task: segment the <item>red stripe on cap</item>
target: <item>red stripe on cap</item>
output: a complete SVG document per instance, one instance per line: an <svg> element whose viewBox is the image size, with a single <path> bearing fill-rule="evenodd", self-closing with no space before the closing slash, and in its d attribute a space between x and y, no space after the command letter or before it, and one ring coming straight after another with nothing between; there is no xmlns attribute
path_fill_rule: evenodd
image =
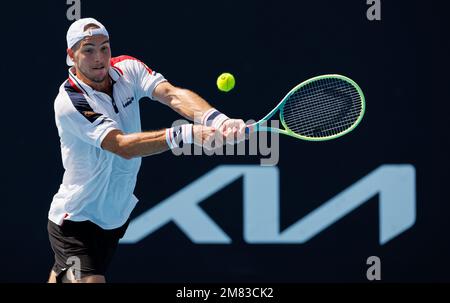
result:
<svg viewBox="0 0 450 303"><path fill-rule="evenodd" d="M124 55L116 57L110 59L112 60L110 61L111 65L120 70L117 66L114 66L118 63L127 60L132 60L140 62L146 69L151 75L152 73L152 71L146 64L139 60L133 57L125 55ZM123 72L122 73L123 75Z"/></svg>

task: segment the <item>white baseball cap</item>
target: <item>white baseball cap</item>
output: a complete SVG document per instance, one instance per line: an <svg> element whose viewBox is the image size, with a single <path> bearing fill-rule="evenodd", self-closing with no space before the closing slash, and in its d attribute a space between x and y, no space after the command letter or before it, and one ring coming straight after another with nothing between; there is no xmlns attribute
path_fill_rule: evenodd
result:
<svg viewBox="0 0 450 303"><path fill-rule="evenodd" d="M67 48L70 49L78 42L86 37L96 35L101 35L105 36L109 38L109 35L105 27L99 22L93 18L82 18L72 23L67 32L66 41L67 39ZM95 24L100 28L91 28L85 31L84 29L87 24ZM75 65L68 54L66 60L67 65L72 66Z"/></svg>

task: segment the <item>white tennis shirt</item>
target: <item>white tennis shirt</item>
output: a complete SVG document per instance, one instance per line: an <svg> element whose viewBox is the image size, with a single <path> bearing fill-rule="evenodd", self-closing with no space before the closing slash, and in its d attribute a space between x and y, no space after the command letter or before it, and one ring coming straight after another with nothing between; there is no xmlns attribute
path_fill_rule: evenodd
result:
<svg viewBox="0 0 450 303"><path fill-rule="evenodd" d="M102 141L109 132L114 129L119 129L126 133L141 132L140 111L138 101L144 97L152 97L153 91L158 84L166 80L162 75L153 71L137 59L127 56L112 58L109 74L113 82L113 98L104 93L96 91L84 83L73 74L73 69L69 70L69 78L61 86L54 103L55 119L60 141L63 166L65 170L62 183L52 201L49 212L49 219L60 226L65 219L76 221L90 220L104 229L111 229L119 227L125 223L138 200L133 193L142 158L125 159L101 148Z"/></svg>

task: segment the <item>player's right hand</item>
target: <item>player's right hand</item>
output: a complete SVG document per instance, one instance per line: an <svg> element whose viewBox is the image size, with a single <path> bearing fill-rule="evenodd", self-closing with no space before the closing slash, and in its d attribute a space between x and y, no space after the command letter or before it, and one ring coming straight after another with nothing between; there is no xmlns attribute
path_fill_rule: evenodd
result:
<svg viewBox="0 0 450 303"><path fill-rule="evenodd" d="M215 143L216 130L215 128L202 125L198 124L194 124L193 127L194 144L201 146L208 150L212 150L217 147Z"/></svg>

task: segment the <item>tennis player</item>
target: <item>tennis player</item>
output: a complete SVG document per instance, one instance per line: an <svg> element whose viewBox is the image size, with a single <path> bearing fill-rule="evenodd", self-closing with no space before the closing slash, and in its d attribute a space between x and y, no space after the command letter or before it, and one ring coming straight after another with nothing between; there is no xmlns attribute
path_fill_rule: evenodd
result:
<svg viewBox="0 0 450 303"><path fill-rule="evenodd" d="M229 118L211 106L203 99L192 91L173 86L159 73L155 72L142 62L130 56L111 57L108 31L100 22L91 18L84 18L73 23L67 31L67 63L70 67L68 79L61 85L54 104L56 126L59 134L63 165L65 170L62 182L51 204L48 216L48 233L55 260L48 282L74 282L105 283L105 273L120 239L126 231L130 215L138 200L133 193L142 157L157 154L187 144L195 143L209 149L215 138L236 138L237 143L245 138L245 124L242 120ZM154 131L141 132L139 101L143 96L158 101L168 106L184 117L196 123Z"/></svg>

